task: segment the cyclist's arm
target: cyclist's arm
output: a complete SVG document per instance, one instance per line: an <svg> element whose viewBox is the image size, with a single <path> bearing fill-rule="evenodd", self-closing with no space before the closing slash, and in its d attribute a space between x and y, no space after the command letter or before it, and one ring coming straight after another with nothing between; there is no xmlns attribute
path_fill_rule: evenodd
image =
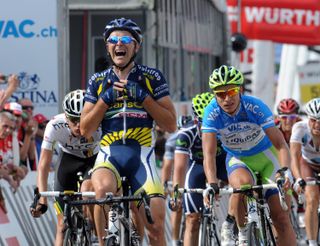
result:
<svg viewBox="0 0 320 246"><path fill-rule="evenodd" d="M301 150L301 144L296 142L291 142L290 144L291 162L291 169L294 177L297 178L301 178L300 166L299 161L302 155Z"/></svg>
<svg viewBox="0 0 320 246"><path fill-rule="evenodd" d="M188 154L180 153L175 153L174 160L173 182L173 186L177 185L178 183L178 187L184 187L185 177L189 156Z"/></svg>
<svg viewBox="0 0 320 246"><path fill-rule="evenodd" d="M156 101L150 96L148 96L143 102L143 106L155 121L157 125L159 125L161 128L170 133L174 132L176 129L176 114L174 106L169 96L165 96L160 99Z"/></svg>
<svg viewBox="0 0 320 246"><path fill-rule="evenodd" d="M52 161L53 151L51 150L42 148L41 151L38 169L37 178L37 186L39 189L39 191L47 191L47 184L48 176L50 169L50 165ZM41 203L45 203L46 205L46 198L41 197L39 201Z"/></svg>
<svg viewBox="0 0 320 246"><path fill-rule="evenodd" d="M206 177L208 183L218 183L218 181L216 173L216 156L217 144L216 133L207 133L203 132L202 135L202 145L204 158L203 167L204 165L204 170Z"/></svg>
<svg viewBox="0 0 320 246"><path fill-rule="evenodd" d="M94 104L90 102L85 102L84 107L81 113L80 128L81 135L87 138L91 137L93 133L97 130L103 118L105 113L109 106L100 98L97 102L98 103Z"/></svg>
<svg viewBox="0 0 320 246"><path fill-rule="evenodd" d="M283 167L290 167L290 154L288 146L282 134L278 128L274 126L266 129L265 132L269 138L272 143L279 152L279 158L280 166Z"/></svg>
<svg viewBox="0 0 320 246"><path fill-rule="evenodd" d="M165 182L166 181L167 181L171 180L171 176L173 164L173 159L169 159L165 157L163 158L161 174L161 181L163 186Z"/></svg>

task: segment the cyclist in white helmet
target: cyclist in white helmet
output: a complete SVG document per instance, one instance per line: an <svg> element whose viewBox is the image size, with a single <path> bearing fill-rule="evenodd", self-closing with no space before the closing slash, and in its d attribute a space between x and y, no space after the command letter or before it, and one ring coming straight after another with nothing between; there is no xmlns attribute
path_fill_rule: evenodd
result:
<svg viewBox="0 0 320 246"><path fill-rule="evenodd" d="M88 172L93 167L99 148L99 143L101 135L100 128L96 131L88 139L80 135L80 117L84 102L84 96L85 92L82 90L75 90L66 95L63 102L63 107L64 113L56 115L47 125L45 131L42 145L38 170L37 185L40 191L48 191L47 182L53 154L54 146L57 142L61 151L61 155L60 162L56 164L57 168L55 174L54 191L77 190L77 173L82 171L84 180L81 187L81 191L86 191L93 190ZM60 197L55 203L55 207L58 219L55 245L62 245L63 241L63 212L64 202ZM47 209L47 198L41 197L39 201L39 205L35 209L31 209L31 213L33 217L40 217Z"/></svg>
<svg viewBox="0 0 320 246"><path fill-rule="evenodd" d="M318 216L317 214L319 202L319 186L305 186L305 180L314 179L320 172L320 98L316 98L311 100L306 104L305 109L308 119L303 121L298 122L293 126L292 133L290 140L290 149L292 160L291 162L293 173L296 178L294 188L299 192L304 188L306 204L305 217L305 223L307 238L310 245L317 245L318 226Z"/></svg>

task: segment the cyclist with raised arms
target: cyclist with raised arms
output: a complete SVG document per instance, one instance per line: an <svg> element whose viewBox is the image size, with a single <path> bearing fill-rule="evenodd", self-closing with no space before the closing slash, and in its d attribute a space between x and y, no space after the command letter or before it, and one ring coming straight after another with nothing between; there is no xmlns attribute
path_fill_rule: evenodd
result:
<svg viewBox="0 0 320 246"><path fill-rule="evenodd" d="M289 189L290 185L290 175L292 177L288 167L290 163L290 156L288 147L282 135L279 130L275 125L272 113L268 107L260 100L257 98L240 94L240 87L243 83L244 78L241 72L234 67L223 65L214 70L209 79L209 85L213 92L215 97L206 108L204 114L202 128L202 136L204 156L204 168L207 180L213 190L218 193L217 182L216 165L217 139L220 139L223 147L227 153L226 164L228 175L229 184L233 187L238 188L242 185L247 184L254 184L255 180L255 171L260 173L265 184L270 179L274 179L280 167L285 168L285 189ZM289 217L288 211L283 211L276 190L268 190L265 195L271 211L271 216L278 236L277 241L278 245L296 245L296 238ZM231 199L234 213L239 230L239 245L247 245L247 241L245 223L246 204L245 195L239 194L234 194L234 199Z"/></svg>
<svg viewBox="0 0 320 246"><path fill-rule="evenodd" d="M319 186L305 186L305 180L314 179L320 172L320 98L316 98L309 101L305 106L305 111L309 119L298 122L293 126L290 142L290 149L292 160L292 170L296 180L294 187L299 193L300 189L305 187L305 199L306 203L305 218L305 224L307 237L309 245L317 245L318 227L318 219L319 193Z"/></svg>
<svg viewBox="0 0 320 246"><path fill-rule="evenodd" d="M201 132L200 127L201 129L202 118L204 109L209 103L213 97L212 93L206 92L207 93L197 94L192 100L192 107L195 119L195 123L193 126L180 130L177 137L176 144L174 161L173 184L179 187L190 188L206 188L206 180L203 168L203 158ZM183 195L183 206L186 216L186 224L183 242L185 246L190 245L198 245L198 240L201 212L203 209L203 194L189 193ZM222 180L227 180L227 177L225 167L225 161L226 153L219 145L216 157L216 162L218 166L218 178ZM180 201L179 201L174 205L179 206Z"/></svg>
<svg viewBox="0 0 320 246"><path fill-rule="evenodd" d="M89 136L85 137L80 134L80 116L83 108L85 91L81 90L75 90L67 94L63 101L63 107L64 113L56 115L47 125L45 130L42 144L37 176L37 185L40 191L48 191L47 182L55 144L58 144L61 151L61 156L59 160L55 174L54 187L54 191L77 190L77 173L82 171L84 180L81 187L81 191L92 191L92 186L88 172L93 167L99 148L99 143L101 136L101 132L100 128L95 131ZM58 219L55 245L63 245L63 211L64 203L62 198L57 198L55 205ZM39 204L35 209L31 209L31 213L33 217L40 217L47 209L47 199L44 197L40 197Z"/></svg>
<svg viewBox="0 0 320 246"><path fill-rule="evenodd" d="M131 186L132 193L136 194L143 189L151 196L151 212L155 223L152 225L147 222L143 210L139 207L140 218L142 218L147 229L150 245L165 245L164 227L165 211L165 204L163 187L156 171L154 148L155 137L154 132L154 122L165 131L172 132L176 131L176 116L174 107L169 95L169 88L163 75L159 70L135 63L134 59L141 46L142 40L141 30L137 24L129 19L122 18L113 20L105 26L104 38L108 55L113 65L103 72L94 74L89 81L84 109L81 118L81 131L85 136L91 135L101 123L103 134L100 151L97 158L92 176L92 181L96 194L96 198L104 198L106 192L117 193L121 187L121 176L126 176ZM102 206L95 206L96 224L100 245L103 245L105 219Z"/></svg>

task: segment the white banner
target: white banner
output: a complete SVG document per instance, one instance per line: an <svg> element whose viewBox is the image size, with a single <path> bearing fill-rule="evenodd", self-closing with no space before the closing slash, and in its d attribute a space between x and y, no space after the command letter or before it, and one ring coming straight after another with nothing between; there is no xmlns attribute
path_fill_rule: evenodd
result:
<svg viewBox="0 0 320 246"><path fill-rule="evenodd" d="M298 68L300 85L301 97L301 99L302 103L306 103L310 100L314 98L320 97L320 72L319 67L320 69L320 63L311 63L303 66L299 66Z"/></svg>
<svg viewBox="0 0 320 246"><path fill-rule="evenodd" d="M53 245L54 243L56 227L56 217L52 203L54 201L49 199L48 211L44 215L39 218L33 218L29 212L29 208L33 200L33 192L36 181L36 172L29 172L25 179L22 182L17 191L13 193L8 183L1 179L0 182L5 199L7 214L0 208L0 245L12 246L35 245ZM52 187L53 173L50 173L48 187Z"/></svg>
<svg viewBox="0 0 320 246"><path fill-rule="evenodd" d="M49 118L58 113L58 41L57 18L57 1L53 0L11 0L2 2L0 10L0 53L1 59L0 68L0 72L4 74L19 74L20 81L20 85L18 89L10 100L16 101L22 98L28 98L33 101L35 108L35 113L41 113Z"/></svg>

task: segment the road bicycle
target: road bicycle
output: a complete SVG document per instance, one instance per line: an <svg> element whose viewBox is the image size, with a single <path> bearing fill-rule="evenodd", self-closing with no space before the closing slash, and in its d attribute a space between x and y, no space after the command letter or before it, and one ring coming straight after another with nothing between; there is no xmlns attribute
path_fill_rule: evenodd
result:
<svg viewBox="0 0 320 246"><path fill-rule="evenodd" d="M252 246L257 245L272 246L276 246L276 239L273 230L273 225L268 205L264 197L263 191L269 189L277 189L278 191L280 203L283 210L287 212L288 208L285 199L285 193L282 187L284 182L284 178L278 178L276 183L262 184L262 178L260 174L256 172L257 181L257 185L245 185L237 189L232 189L232 193L240 193L246 195L247 199L247 219L246 226L248 242L248 245ZM227 190L225 193L229 193Z"/></svg>
<svg viewBox="0 0 320 246"><path fill-rule="evenodd" d="M209 206L204 206L204 208L201 212L200 224L199 235L199 246L220 246L220 241L219 236L218 229L216 225L218 220L216 214L216 209L215 211L216 205L216 201L214 197L214 194L209 194ZM204 190L205 189L199 188L178 188L178 186L175 186L174 190L174 194L181 193L181 194L186 193L199 193L203 194ZM173 195L176 197L179 195Z"/></svg>
<svg viewBox="0 0 320 246"><path fill-rule="evenodd" d="M143 189L137 195L115 196L111 193L107 193L105 198L97 199L77 200L69 202L72 206L89 205L109 205L110 209L108 215L108 225L106 226L106 230L108 235L104 238L106 246L138 246L140 243L140 238L137 234L134 227L130 217L130 212L129 203L134 201L143 204L145 213L148 223L152 224L154 223L151 215L150 202L150 198ZM124 185L123 188L123 193L128 195L128 190L129 188Z"/></svg>
<svg viewBox="0 0 320 246"><path fill-rule="evenodd" d="M34 191L34 199L31 207L35 209L41 196L44 197L59 197L63 198L65 204L63 213L64 215L63 221L65 226L64 229L64 235L63 246L85 245L83 246L91 245L92 225L84 215L83 213L83 209L80 205L79 207L71 206L71 201L82 199L83 193L86 196L94 196L93 192L81 193L80 190L81 184L83 180L81 171L77 175L78 179L77 184L77 191L73 191L67 190L62 192L58 191L53 191L39 192L37 186Z"/></svg>

